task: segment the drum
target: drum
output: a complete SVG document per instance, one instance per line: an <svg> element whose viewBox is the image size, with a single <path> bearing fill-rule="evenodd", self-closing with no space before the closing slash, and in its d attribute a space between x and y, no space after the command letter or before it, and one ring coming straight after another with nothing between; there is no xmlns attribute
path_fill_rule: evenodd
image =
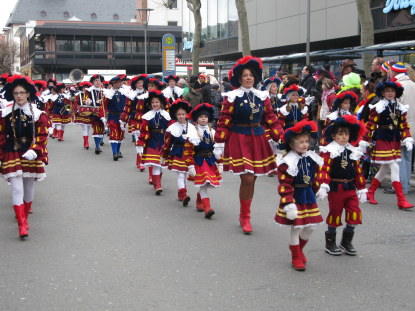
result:
<svg viewBox="0 0 415 311"><path fill-rule="evenodd" d="M83 117L87 117L93 115L97 107L91 106L79 106L78 109L78 114Z"/></svg>

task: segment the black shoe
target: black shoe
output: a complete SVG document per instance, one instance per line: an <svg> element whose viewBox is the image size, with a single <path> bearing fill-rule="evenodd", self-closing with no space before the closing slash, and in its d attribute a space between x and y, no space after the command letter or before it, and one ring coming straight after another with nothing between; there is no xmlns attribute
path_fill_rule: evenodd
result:
<svg viewBox="0 0 415 311"><path fill-rule="evenodd" d="M354 232L351 232L343 231L342 241L341 242L340 247L347 255L354 256L358 253L351 243L354 235Z"/></svg>
<svg viewBox="0 0 415 311"><path fill-rule="evenodd" d="M331 255L336 256L340 256L342 253L341 249L336 245L336 233L331 233L327 231L325 233L326 244L325 248L325 252Z"/></svg>
<svg viewBox="0 0 415 311"><path fill-rule="evenodd" d="M121 152L118 152L118 158L123 158L123 156Z"/></svg>
<svg viewBox="0 0 415 311"><path fill-rule="evenodd" d="M102 140L100 143L100 146L103 146L104 144L104 142Z"/></svg>
<svg viewBox="0 0 415 311"><path fill-rule="evenodd" d="M102 151L100 148L95 148L95 154L100 154Z"/></svg>
<svg viewBox="0 0 415 311"><path fill-rule="evenodd" d="M118 161L119 157L118 158L118 154L113 154L113 159L114 161Z"/></svg>

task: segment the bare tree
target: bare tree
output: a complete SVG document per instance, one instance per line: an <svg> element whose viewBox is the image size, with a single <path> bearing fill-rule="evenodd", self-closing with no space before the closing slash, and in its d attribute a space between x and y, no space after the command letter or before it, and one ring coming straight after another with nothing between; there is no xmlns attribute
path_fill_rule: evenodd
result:
<svg viewBox="0 0 415 311"><path fill-rule="evenodd" d="M251 53L249 35L249 31L247 13L245 5L245 0L237 0L235 1L238 14L239 22L241 33L242 48L242 52L244 56L249 55L251 55Z"/></svg>
<svg viewBox="0 0 415 311"><path fill-rule="evenodd" d="M0 40L0 73L11 73L14 71L13 68L14 63L16 62L19 56L19 48L18 44L14 42L15 41L10 42L6 40Z"/></svg>
<svg viewBox="0 0 415 311"><path fill-rule="evenodd" d="M370 1L364 0L356 0L361 31L361 46L366 47L374 44L374 25L370 7ZM366 74L369 74L373 57L373 54L369 53L364 53L362 56L363 66Z"/></svg>
<svg viewBox="0 0 415 311"><path fill-rule="evenodd" d="M195 26L194 31L193 39L192 66L192 74L197 75L199 72L199 59L200 51L201 33L202 21L200 9L201 9L201 1L199 0L186 0L187 2L187 6L192 13L193 13Z"/></svg>

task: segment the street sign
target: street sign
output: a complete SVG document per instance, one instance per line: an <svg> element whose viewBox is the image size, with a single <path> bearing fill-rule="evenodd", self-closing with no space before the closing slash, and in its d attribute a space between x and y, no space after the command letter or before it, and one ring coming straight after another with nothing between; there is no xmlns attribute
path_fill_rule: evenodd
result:
<svg viewBox="0 0 415 311"><path fill-rule="evenodd" d="M171 34L165 34L162 39L162 56L163 72L163 76L174 75L176 75L176 55L175 51L176 47L176 42L175 37Z"/></svg>

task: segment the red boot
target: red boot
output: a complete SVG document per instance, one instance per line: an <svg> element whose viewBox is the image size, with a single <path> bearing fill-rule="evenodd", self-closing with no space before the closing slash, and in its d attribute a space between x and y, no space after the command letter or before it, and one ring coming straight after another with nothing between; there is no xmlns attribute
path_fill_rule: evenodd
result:
<svg viewBox="0 0 415 311"><path fill-rule="evenodd" d="M153 167L151 166L149 166L149 178L148 180L149 184L153 184Z"/></svg>
<svg viewBox="0 0 415 311"><path fill-rule="evenodd" d="M26 220L27 230L29 230L29 225L27 221L28 220L28 216L31 212L32 214L32 202L24 202L24 212Z"/></svg>
<svg viewBox="0 0 415 311"><path fill-rule="evenodd" d="M197 212L204 212L204 206L199 192L197 193L196 208Z"/></svg>
<svg viewBox="0 0 415 311"><path fill-rule="evenodd" d="M210 199L208 198L203 198L202 201L204 208L205 218L210 219L215 213L215 212L210 206Z"/></svg>
<svg viewBox="0 0 415 311"><path fill-rule="evenodd" d="M64 130L58 130L58 141L64 141L63 134L64 136Z"/></svg>
<svg viewBox="0 0 415 311"><path fill-rule="evenodd" d="M300 238L299 240L300 242L300 255L302 260L304 264L307 262L307 259L304 254L303 249L307 243L308 241L309 240L304 240Z"/></svg>
<svg viewBox="0 0 415 311"><path fill-rule="evenodd" d="M380 185L381 183L378 179L374 178L373 179L371 185L368 190L367 195L368 200L370 203L371 204L378 204L378 202L374 199L374 195L377 189Z"/></svg>
<svg viewBox="0 0 415 311"><path fill-rule="evenodd" d="M136 156L136 167L140 169L141 163L141 157L138 153Z"/></svg>
<svg viewBox="0 0 415 311"><path fill-rule="evenodd" d="M54 139L58 137L58 130L55 128L53 128L53 132L51 137L53 138L51 139Z"/></svg>
<svg viewBox="0 0 415 311"><path fill-rule="evenodd" d="M299 271L303 271L305 270L305 266L302 259L301 258L301 250L300 245L290 245L290 248L292 256L292 265L295 270Z"/></svg>
<svg viewBox="0 0 415 311"><path fill-rule="evenodd" d="M182 188L178 190L178 199L181 201L183 201L183 206L187 206L190 200L190 198L187 194L187 190L186 188Z"/></svg>
<svg viewBox="0 0 415 311"><path fill-rule="evenodd" d="M161 175L153 175L152 180L153 178L153 185L156 195L160 195L163 190L161 186Z"/></svg>
<svg viewBox="0 0 415 311"><path fill-rule="evenodd" d="M403 210L411 209L415 206L414 205L408 202L402 188L401 182L396 181L392 183L392 185L395 190L396 195L398 200L397 203L399 209L405 209Z"/></svg>
<svg viewBox="0 0 415 311"><path fill-rule="evenodd" d="M240 222L242 229L245 234L249 234L252 232L252 228L250 222L250 208L252 200L244 200L240 199Z"/></svg>
<svg viewBox="0 0 415 311"><path fill-rule="evenodd" d="M84 142L84 148L88 150L89 148L89 137L87 136L83 136Z"/></svg>
<svg viewBox="0 0 415 311"><path fill-rule="evenodd" d="M15 211L16 217L18 224L19 233L19 237L23 239L24 238L28 236L27 225L28 227L27 221L25 217L25 205L23 204L19 205L15 205L13 206Z"/></svg>

